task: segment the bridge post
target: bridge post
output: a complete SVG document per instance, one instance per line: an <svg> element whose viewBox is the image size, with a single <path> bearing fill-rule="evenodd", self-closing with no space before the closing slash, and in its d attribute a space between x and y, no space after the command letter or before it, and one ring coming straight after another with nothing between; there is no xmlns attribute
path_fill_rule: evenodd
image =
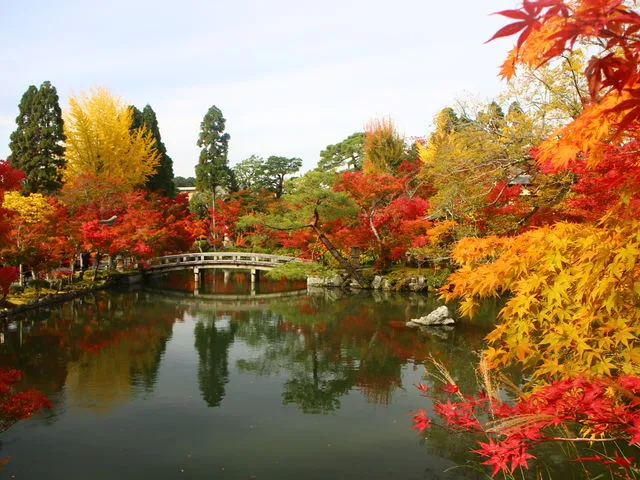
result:
<svg viewBox="0 0 640 480"><path fill-rule="evenodd" d="M199 279L200 281L199 269L198 267L194 267L193 270L194 274L195 290L196 291L200 290L199 289Z"/></svg>

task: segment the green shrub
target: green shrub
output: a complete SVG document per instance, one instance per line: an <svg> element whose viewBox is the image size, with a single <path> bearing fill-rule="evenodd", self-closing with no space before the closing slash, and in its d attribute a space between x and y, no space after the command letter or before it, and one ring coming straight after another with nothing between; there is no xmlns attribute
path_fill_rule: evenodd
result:
<svg viewBox="0 0 640 480"><path fill-rule="evenodd" d="M289 280L306 280L307 276L329 277L334 275L336 271L327 267L318 264L314 262L290 262L272 269L266 275L269 279L278 280L285 278Z"/></svg>
<svg viewBox="0 0 640 480"><path fill-rule="evenodd" d="M34 288L38 290L46 288L50 288L50 282L46 280L40 279L35 279L30 281L29 281L28 285L30 288Z"/></svg>

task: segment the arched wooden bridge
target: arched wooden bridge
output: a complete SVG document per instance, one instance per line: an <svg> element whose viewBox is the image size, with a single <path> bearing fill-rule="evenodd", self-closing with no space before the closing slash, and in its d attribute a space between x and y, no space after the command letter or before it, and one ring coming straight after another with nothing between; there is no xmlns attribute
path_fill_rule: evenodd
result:
<svg viewBox="0 0 640 480"><path fill-rule="evenodd" d="M194 253L164 256L151 259L149 263L149 267L145 270L145 274L150 275L180 270L193 269L196 283L196 289L200 281L200 269L237 269L250 270L251 276L252 292L257 281L258 271L267 271L284 264L299 260L293 257L257 253L239 252L207 252L205 253Z"/></svg>

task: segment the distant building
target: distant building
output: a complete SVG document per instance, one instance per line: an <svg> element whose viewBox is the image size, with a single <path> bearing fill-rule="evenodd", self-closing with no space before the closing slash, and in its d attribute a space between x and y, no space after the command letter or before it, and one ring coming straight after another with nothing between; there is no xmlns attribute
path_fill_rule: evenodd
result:
<svg viewBox="0 0 640 480"><path fill-rule="evenodd" d="M190 201L193 195L196 190L196 187L176 187L179 194L180 193L187 193L187 197Z"/></svg>
<svg viewBox="0 0 640 480"><path fill-rule="evenodd" d="M530 187L532 182L532 177L528 174L520 174L515 176L509 181L508 186L514 186L518 185L521 186L521 191L520 196L528 196L532 194L528 187Z"/></svg>

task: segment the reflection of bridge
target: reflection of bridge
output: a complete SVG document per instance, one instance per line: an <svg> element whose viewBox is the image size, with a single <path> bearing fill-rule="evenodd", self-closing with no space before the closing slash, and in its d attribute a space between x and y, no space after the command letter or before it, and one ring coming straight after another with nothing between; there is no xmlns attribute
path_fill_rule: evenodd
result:
<svg viewBox="0 0 640 480"><path fill-rule="evenodd" d="M264 294L246 295L214 294L204 294L196 293L190 294L183 292L164 289L152 288L147 287L148 291L161 295L162 299L171 298L175 298L181 303L198 307L204 307L215 310L251 311L268 309L271 302L285 298L302 296L307 294L307 290L305 289Z"/></svg>
<svg viewBox="0 0 640 480"><path fill-rule="evenodd" d="M145 274L151 275L186 269L193 269L197 292L200 281L200 269L236 269L251 270L251 289L254 294L259 270L267 271L284 264L298 260L293 257L257 253L237 252L208 252L162 256L151 259L150 266L146 269Z"/></svg>

